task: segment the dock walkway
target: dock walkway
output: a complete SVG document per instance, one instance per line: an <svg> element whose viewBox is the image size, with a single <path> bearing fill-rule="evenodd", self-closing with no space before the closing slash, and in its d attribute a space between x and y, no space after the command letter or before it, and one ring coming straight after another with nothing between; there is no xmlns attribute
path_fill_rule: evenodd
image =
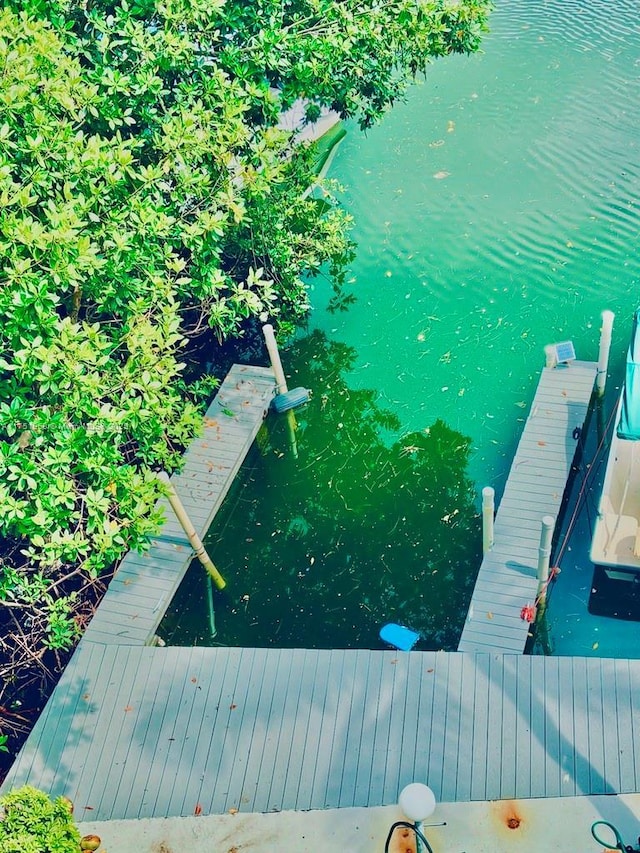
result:
<svg viewBox="0 0 640 853"><path fill-rule="evenodd" d="M92 643L80 647L14 765L5 785L29 784L72 798L78 820L102 820L218 813L388 805L396 802L399 791L411 781L426 781L442 803L637 792L640 773L640 661L470 653L214 648L164 648L109 646Z"/></svg>
<svg viewBox="0 0 640 853"><path fill-rule="evenodd" d="M508 647L470 636L467 652L206 648L155 648L147 644L190 558L190 550L170 521L148 556L131 556L84 637L2 786L2 791L27 783L74 800L78 821L225 813L395 804L401 787L414 780L427 781L440 801L457 802L637 792L640 780L640 661L507 655ZM503 632L511 613L502 614L501 603L508 598L518 623L520 600L535 588L530 554L521 544L523 520L550 512L549 499L558 507L575 446L571 433L584 417L596 366L582 364L544 376L513 467L528 471L529 480L519 480L527 498L538 494L532 509L523 510L510 480L500 508L492 557L501 556L505 579L482 581L479 589L493 585L487 605ZM235 430L247 414L245 440L260 424L273 389L271 371L242 368L222 385L215 407L207 413L207 433L189 453L177 489L204 529L223 496L218 490L218 471L228 471L227 488L238 463L217 455L224 426ZM549 458L548 469L564 471L554 492L546 473L543 487L537 484L544 465L535 448L550 445L550 414L564 422L564 440ZM249 389L259 396L251 403Z"/></svg>
<svg viewBox="0 0 640 853"><path fill-rule="evenodd" d="M467 617L457 650L523 654L530 624L521 618L522 607L534 604L538 588L537 571L542 517L547 516L557 517L578 443L573 431L583 427L593 389L597 365L591 362L575 361L568 364L544 369L510 471L494 523L494 544L484 557L477 578Z"/></svg>
<svg viewBox="0 0 640 853"><path fill-rule="evenodd" d="M205 415L202 435L193 441L186 452L183 470L170 478L198 534L202 538L223 501L265 417L275 390L275 381L272 369L235 364L230 370ZM151 642L159 624L193 558L192 548L168 502L164 501L165 521L160 535L152 540L150 549L144 553L128 552L80 643L97 642L110 644L143 645Z"/></svg>

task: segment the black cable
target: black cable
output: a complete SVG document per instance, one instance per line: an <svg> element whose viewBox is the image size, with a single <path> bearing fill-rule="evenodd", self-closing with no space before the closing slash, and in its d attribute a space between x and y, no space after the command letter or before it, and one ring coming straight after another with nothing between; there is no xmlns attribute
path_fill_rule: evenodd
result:
<svg viewBox="0 0 640 853"><path fill-rule="evenodd" d="M405 827L413 830L418 838L419 838L426 847L429 853L434 853L429 843L426 838L418 828L412 823L405 821L399 821L394 823L391 827L385 843L384 853L389 853L389 847L393 833L399 827Z"/></svg>

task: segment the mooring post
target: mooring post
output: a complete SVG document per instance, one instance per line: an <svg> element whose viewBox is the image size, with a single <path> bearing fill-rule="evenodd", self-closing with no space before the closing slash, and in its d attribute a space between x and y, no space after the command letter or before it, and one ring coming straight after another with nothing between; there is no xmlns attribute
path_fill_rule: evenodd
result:
<svg viewBox="0 0 640 853"><path fill-rule="evenodd" d="M550 368L554 368L557 364L556 350L553 345L547 345L544 347L545 357L545 367Z"/></svg>
<svg viewBox="0 0 640 853"><path fill-rule="evenodd" d="M554 516L543 516L541 523L541 531L539 547L538 566L538 589L537 598L539 602L543 603L546 599L546 594L549 577L549 568L551 549L551 545L555 522Z"/></svg>
<svg viewBox="0 0 640 853"><path fill-rule="evenodd" d="M484 487L482 490L482 542L483 556L492 548L494 541L494 497L495 493L493 487Z"/></svg>
<svg viewBox="0 0 640 853"><path fill-rule="evenodd" d="M597 371L596 382L597 393L600 398L604 395L608 366L609 355L611 343L613 322L615 316L613 312L609 310L602 311L602 323Z"/></svg>
<svg viewBox="0 0 640 853"><path fill-rule="evenodd" d="M273 328L271 324L265 324L263 327L263 333L270 360L276 381L276 394L286 394L288 390L286 379L282 365L275 337ZM291 449L294 458L298 459L298 452L296 435L297 423L294 412L291 408L286 413L286 417Z"/></svg>
<svg viewBox="0 0 640 853"><path fill-rule="evenodd" d="M162 471L157 473L157 477L167 489L167 496L177 518L189 540L195 555L204 567L219 590L226 586L226 582L217 569L206 551L200 538L196 532L180 499L167 473Z"/></svg>
<svg viewBox="0 0 640 853"><path fill-rule="evenodd" d="M277 385L276 390L276 394L286 393L288 390L286 379L282 365L274 333L273 327L270 323L263 326L263 332L267 349Z"/></svg>

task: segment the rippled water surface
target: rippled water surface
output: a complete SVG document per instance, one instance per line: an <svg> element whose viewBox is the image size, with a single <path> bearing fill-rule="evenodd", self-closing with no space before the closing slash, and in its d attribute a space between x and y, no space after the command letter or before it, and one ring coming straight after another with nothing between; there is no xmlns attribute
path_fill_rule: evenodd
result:
<svg viewBox="0 0 640 853"><path fill-rule="evenodd" d="M411 624L424 634L423 647L454 648L480 556L476 495L483 485L494 485L499 495L536 385L546 343L571 338L580 358L596 360L600 311L607 307L617 314L611 365L613 387L620 380L632 312L640 300L640 27L637 2L504 1L497 4L482 55L439 60L380 125L365 135L352 126L334 159L331 173L344 187L344 203L353 215L359 251L352 269L352 289L357 299L347 312L328 313L329 288L315 283L309 337L285 354L292 382L314 388L314 402L300 417L298 460L291 458L283 425L275 420L254 454L211 538L215 559L232 580L228 595L217 602L218 643L375 646L378 626L387 618ZM206 617L193 615L179 621L174 613L165 625L176 641L207 642Z"/></svg>
<svg viewBox="0 0 640 853"><path fill-rule="evenodd" d="M482 55L436 62L425 81L367 137L351 132L338 152L333 171L346 188L347 207L354 214L360 251L353 272L358 303L345 315L327 316L319 307L313 323L356 347L360 356L353 381L377 388L408 429L421 429L438 416L474 438L476 450L471 473L480 482L500 480L511 458L523 404L528 406L546 343L571 337L581 358L596 358L599 314L606 307L618 312L619 357L638 295L640 200L640 29L637 3L507 2L498 3Z"/></svg>

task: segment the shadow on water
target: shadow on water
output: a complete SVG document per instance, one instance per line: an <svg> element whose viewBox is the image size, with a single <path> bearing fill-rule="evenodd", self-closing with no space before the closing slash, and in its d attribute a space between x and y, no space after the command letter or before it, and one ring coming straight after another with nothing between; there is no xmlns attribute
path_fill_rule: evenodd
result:
<svg viewBox="0 0 640 853"><path fill-rule="evenodd" d="M378 629L388 620L408 625L422 634L419 649L455 649L481 557L479 520L471 481L466 474L471 441L438 419L429 428L394 440L389 437L399 427L394 413L379 406L375 389L349 389L346 378L356 359L356 351L316 330L285 353L291 366L289 387L304 386L313 390L310 404L296 412L298 457L292 455L286 417L271 414L210 531L207 543L213 558L228 582L227 590L215 595L217 637L212 641L206 604L206 584L200 566L192 566L160 628L160 635L169 643L332 648L379 648Z"/></svg>

